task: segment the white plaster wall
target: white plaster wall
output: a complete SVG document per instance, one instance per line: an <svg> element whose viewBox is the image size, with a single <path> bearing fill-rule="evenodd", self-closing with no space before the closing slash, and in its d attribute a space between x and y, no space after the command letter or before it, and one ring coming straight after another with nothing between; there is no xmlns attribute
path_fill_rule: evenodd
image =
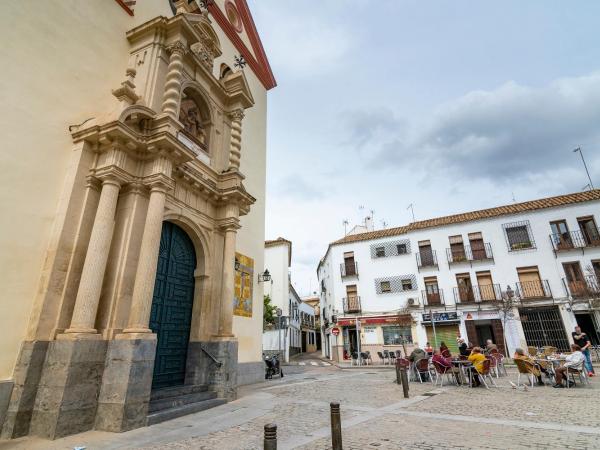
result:
<svg viewBox="0 0 600 450"><path fill-rule="evenodd" d="M446 304L454 304L453 288L457 286L456 273L470 273L472 283L476 285L476 272L490 270L494 283L499 283L504 291L509 283L513 289L518 281L517 267L538 266L541 278L548 280L554 297L559 299L568 297L561 279L565 277L562 263L580 261L583 270L593 260L600 259L600 248L587 248L584 255L580 250L561 252L555 257L549 237L551 231L549 222L565 218L571 232L578 230L577 217L593 215L598 223L600 219L600 201L576 204L564 207L540 210L527 213L464 223L438 228L429 228L394 237L336 245L331 248L319 273L320 279L324 279L328 289L324 306L334 304L336 309L343 310L342 298L346 295L346 285L357 284L363 312L379 312L392 311L405 306L407 297L421 298L421 292L424 288L423 278L427 276L437 276L439 288L443 290ZM455 264L449 268L446 257L446 250L449 246L448 237L461 234L466 245L470 232L482 232L484 241L491 244L495 261L474 262L472 267L467 264ZM537 249L509 252L501 224L529 220ZM417 278L418 290L400 293L376 294L374 280L381 277L414 274ZM394 241L399 239L411 239L411 254L378 258L371 258L370 244ZM437 253L439 270L428 268L417 270L415 253L421 240L430 240L432 247ZM353 251L358 267L359 277L346 278L342 280L340 270L344 252Z"/></svg>
<svg viewBox="0 0 600 450"><path fill-rule="evenodd" d="M289 248L287 244L283 243L273 246L269 246L264 249L265 259L264 267L269 270L271 277L271 282L262 283L263 293L270 296L272 305L281 308L283 315L289 316L289 273L288 269L289 263Z"/></svg>

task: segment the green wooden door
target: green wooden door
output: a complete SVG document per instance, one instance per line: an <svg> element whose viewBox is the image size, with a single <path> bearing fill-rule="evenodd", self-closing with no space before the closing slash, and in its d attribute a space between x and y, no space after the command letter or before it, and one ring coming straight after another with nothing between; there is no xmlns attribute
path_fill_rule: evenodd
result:
<svg viewBox="0 0 600 450"><path fill-rule="evenodd" d="M194 290L194 273L196 265L196 256L192 241L180 227L168 222L163 222L158 264L151 312L150 327L157 335L157 348L154 368L152 389L184 384L187 351L189 339Z"/></svg>

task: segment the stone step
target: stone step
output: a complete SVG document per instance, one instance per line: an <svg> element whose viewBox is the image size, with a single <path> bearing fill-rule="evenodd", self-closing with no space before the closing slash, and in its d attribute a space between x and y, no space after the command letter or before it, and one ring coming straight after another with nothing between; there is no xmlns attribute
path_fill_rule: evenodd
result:
<svg viewBox="0 0 600 450"><path fill-rule="evenodd" d="M168 397L160 399L151 400L149 406L149 413L157 412L158 411L173 408L192 403L200 402L217 398L217 394L215 392L207 391L201 391L193 393L181 395L174 397Z"/></svg>
<svg viewBox="0 0 600 450"><path fill-rule="evenodd" d="M213 398L215 399L206 400L199 402L187 404L180 406L159 411L152 413L147 416L147 425L152 425L201 411L215 407L226 403L226 400L218 398Z"/></svg>
<svg viewBox="0 0 600 450"><path fill-rule="evenodd" d="M153 390L151 393L150 401L159 400L167 398L178 397L183 395L187 395L199 392L203 392L208 391L208 385L183 385Z"/></svg>

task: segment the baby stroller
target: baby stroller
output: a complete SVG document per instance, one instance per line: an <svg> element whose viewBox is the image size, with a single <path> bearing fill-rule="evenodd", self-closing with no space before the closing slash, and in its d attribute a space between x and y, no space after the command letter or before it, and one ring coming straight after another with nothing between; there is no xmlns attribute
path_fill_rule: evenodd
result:
<svg viewBox="0 0 600 450"><path fill-rule="evenodd" d="M265 372L265 379L272 379L274 375L279 375L280 378L283 378L283 372L280 366L280 363L277 355L268 356L265 354L264 359L266 365Z"/></svg>

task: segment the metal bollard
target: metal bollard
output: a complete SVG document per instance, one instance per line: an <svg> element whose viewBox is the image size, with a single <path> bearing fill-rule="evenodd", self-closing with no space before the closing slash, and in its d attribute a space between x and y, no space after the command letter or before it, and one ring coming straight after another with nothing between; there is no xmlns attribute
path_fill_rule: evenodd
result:
<svg viewBox="0 0 600 450"><path fill-rule="evenodd" d="M264 427L264 450L277 450L277 424L266 424Z"/></svg>
<svg viewBox="0 0 600 450"><path fill-rule="evenodd" d="M342 450L342 430L341 425L340 404L337 402L330 402L331 420L331 426L332 446L332 450Z"/></svg>
<svg viewBox="0 0 600 450"><path fill-rule="evenodd" d="M395 366L396 372L396 383L401 386L402 382L400 370L400 366L397 362Z"/></svg>
<svg viewBox="0 0 600 450"><path fill-rule="evenodd" d="M409 385L407 371L405 367L401 367L403 368L400 368L400 375L402 383L403 392L404 398L409 398Z"/></svg>

